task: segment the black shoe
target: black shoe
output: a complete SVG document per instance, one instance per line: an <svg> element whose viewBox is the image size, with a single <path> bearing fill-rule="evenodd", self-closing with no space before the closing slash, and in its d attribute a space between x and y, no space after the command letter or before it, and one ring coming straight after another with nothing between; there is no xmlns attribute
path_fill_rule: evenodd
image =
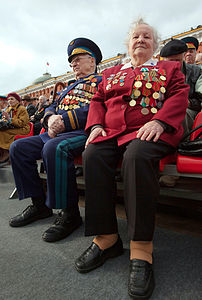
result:
<svg viewBox="0 0 202 300"><path fill-rule="evenodd" d="M83 168L81 167L77 167L75 171L75 173L76 177L81 176L83 176Z"/></svg>
<svg viewBox="0 0 202 300"><path fill-rule="evenodd" d="M101 250L93 241L90 247L75 261L75 266L78 272L82 273L86 273L104 264L104 263L107 259L116 257L122 254L123 254L123 246L122 241L118 235L118 239L116 243L111 247L106 249L107 250Z"/></svg>
<svg viewBox="0 0 202 300"><path fill-rule="evenodd" d="M19 227L24 226L33 222L37 220L46 218L51 217L53 213L52 210L45 206L40 208L35 207L37 206L31 205L30 205L20 214L10 219L9 224L12 227Z"/></svg>
<svg viewBox="0 0 202 300"><path fill-rule="evenodd" d="M68 236L75 230L79 227L80 227L82 223L82 217L81 219L80 215L74 216L69 215L68 217L63 211L59 213L53 225L47 230L43 233L42 238L44 241L49 242L53 242L61 240L67 237Z"/></svg>
<svg viewBox="0 0 202 300"><path fill-rule="evenodd" d="M128 292L130 296L134 299L138 300L143 299L147 299L151 296L155 286L153 270L152 265L146 261L137 259L134 259L130 261L130 270L128 286Z"/></svg>

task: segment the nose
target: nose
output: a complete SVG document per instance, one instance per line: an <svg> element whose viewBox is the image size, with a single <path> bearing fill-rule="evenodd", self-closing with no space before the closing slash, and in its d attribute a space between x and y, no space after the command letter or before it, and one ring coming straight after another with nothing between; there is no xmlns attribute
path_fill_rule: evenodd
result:
<svg viewBox="0 0 202 300"><path fill-rule="evenodd" d="M139 44L140 43L144 41L144 37L141 35L139 35L138 40Z"/></svg>

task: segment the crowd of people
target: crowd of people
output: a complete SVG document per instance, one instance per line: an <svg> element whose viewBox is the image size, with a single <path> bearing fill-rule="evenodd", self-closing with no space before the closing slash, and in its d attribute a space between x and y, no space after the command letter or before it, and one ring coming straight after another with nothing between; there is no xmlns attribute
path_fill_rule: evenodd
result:
<svg viewBox="0 0 202 300"><path fill-rule="evenodd" d="M102 75L97 73L97 65L102 61L102 53L97 44L86 38L76 38L68 44L68 60L75 75L75 80L68 83L59 96L51 105L44 96L40 96L36 107L32 104L32 100L26 95L22 100L15 92L8 95L8 108L2 112L2 116L13 127L0 132L12 136L6 146L0 138L0 148L6 150L10 160L20 201L30 197L32 203L21 213L11 218L8 224L12 227L20 227L53 215L53 209L59 209L54 222L42 235L44 242L53 242L66 238L82 224L78 203L74 158L83 153L83 160L85 183L85 236L95 236L90 246L75 260L75 266L78 272L87 273L104 264L106 260L121 255L124 249L118 230L114 199L116 169L121 158L122 160L121 174L124 186L124 198L130 243L130 251L128 293L133 299L147 299L152 295L155 285L153 262L153 239L155 228L155 209L159 194L158 168L160 159L175 151L185 132L191 129L196 114L201 110L202 96L202 69L194 64L193 58L198 47L197 40L192 37L182 40L172 40L164 46L160 53L161 59L154 58L154 54L159 45L159 37L157 31L142 19L138 19L130 28L126 43L130 61L122 65L118 65L104 71ZM47 187L45 191L38 173L36 161L42 158L47 175ZM26 134L29 122L34 123L34 136L14 141L15 134ZM18 117L18 122L14 122L14 117ZM46 131L40 134L42 127ZM0 157L5 157L4 150Z"/></svg>

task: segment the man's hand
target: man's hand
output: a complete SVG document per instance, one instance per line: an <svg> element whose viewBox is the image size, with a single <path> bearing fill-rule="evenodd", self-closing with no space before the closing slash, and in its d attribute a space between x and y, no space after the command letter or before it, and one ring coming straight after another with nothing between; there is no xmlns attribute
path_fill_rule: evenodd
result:
<svg viewBox="0 0 202 300"><path fill-rule="evenodd" d="M52 138L56 136L58 134L65 131L65 127L62 116L60 115L53 115L49 117L48 122L48 135Z"/></svg>
<svg viewBox="0 0 202 300"><path fill-rule="evenodd" d="M98 128L93 129L88 138L86 142L85 147L86 148L91 141L93 141L96 137L101 135L102 136L106 136L106 134L105 130L101 127L96 127Z"/></svg>
<svg viewBox="0 0 202 300"><path fill-rule="evenodd" d="M137 131L137 138L140 138L140 140L143 140L150 141L152 138L154 142L158 141L159 138L164 131L164 128L159 123L154 120L149 122L148 122Z"/></svg>

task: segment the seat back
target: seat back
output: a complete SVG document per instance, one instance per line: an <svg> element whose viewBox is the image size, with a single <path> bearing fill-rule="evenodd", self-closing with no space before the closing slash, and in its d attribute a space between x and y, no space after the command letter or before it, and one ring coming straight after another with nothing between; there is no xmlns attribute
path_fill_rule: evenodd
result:
<svg viewBox="0 0 202 300"><path fill-rule="evenodd" d="M33 136L33 124L34 123L30 122L29 121L30 131L27 135L17 135L15 136L15 140L22 138L29 137L29 136Z"/></svg>
<svg viewBox="0 0 202 300"><path fill-rule="evenodd" d="M193 127L192 129L196 128L198 125L202 124L202 111L198 113L196 117L194 122ZM202 132L202 127L196 130L196 131L191 134L190 140L194 140L199 133Z"/></svg>

